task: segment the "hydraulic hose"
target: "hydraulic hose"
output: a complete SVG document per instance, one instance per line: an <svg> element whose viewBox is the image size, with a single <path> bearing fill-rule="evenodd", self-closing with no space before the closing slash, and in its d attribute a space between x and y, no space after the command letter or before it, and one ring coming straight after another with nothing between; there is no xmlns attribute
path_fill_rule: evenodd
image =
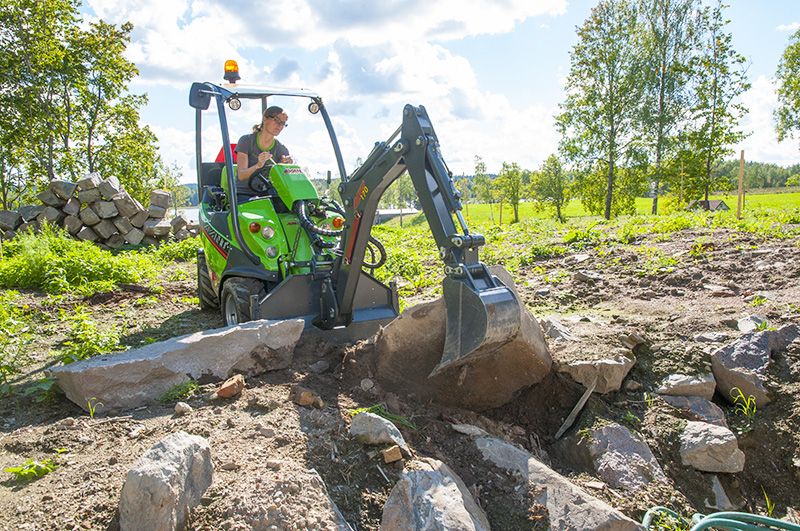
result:
<svg viewBox="0 0 800 531"><path fill-rule="evenodd" d="M323 248L333 248L337 244L330 242L325 242L319 236L337 237L341 236L343 230L335 230L325 229L316 225L308 216L306 201L302 200L297 200L293 206L293 211L298 217L301 226L309 232L316 245ZM386 250L382 243L370 234L368 241L371 244L378 250L379 258L377 262L365 262L364 265L369 268L374 269L382 266L386 262L387 256ZM344 210L336 202L331 200L324 203L325 208L344 215Z"/></svg>

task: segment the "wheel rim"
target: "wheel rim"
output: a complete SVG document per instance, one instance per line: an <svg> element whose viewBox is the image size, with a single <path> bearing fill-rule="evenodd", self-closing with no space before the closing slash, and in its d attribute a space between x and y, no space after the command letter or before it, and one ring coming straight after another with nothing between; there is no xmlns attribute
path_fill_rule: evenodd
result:
<svg viewBox="0 0 800 531"><path fill-rule="evenodd" d="M234 298L230 295L225 298L224 308L225 312L224 312L226 324L227 326L235 325L239 323L238 315Z"/></svg>

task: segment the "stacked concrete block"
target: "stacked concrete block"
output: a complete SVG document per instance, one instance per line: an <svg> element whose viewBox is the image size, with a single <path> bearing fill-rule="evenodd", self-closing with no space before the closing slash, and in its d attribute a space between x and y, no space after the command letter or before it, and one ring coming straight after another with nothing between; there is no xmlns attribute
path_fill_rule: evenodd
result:
<svg viewBox="0 0 800 531"><path fill-rule="evenodd" d="M115 177L103 178L98 172L88 174L76 183L63 180L52 180L47 189L36 196L44 205L30 205L21 207L16 211L0 210L0 238L8 240L23 230L38 230L43 223L62 226L72 235L82 240L95 242L104 248L118 249L126 245L146 245L155 244L167 238L183 239L197 234L196 227L187 226L186 220L180 215L170 220L164 218L169 210L171 197L168 191L156 190L151 193L150 204L147 209L127 193Z"/></svg>

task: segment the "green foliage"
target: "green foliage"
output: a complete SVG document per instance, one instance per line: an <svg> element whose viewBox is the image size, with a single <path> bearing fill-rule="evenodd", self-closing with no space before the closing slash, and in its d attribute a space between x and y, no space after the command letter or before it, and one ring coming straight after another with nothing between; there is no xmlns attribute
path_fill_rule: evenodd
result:
<svg viewBox="0 0 800 531"><path fill-rule="evenodd" d="M522 266L529 266L539 260L543 260L564 255L566 252L566 248L560 246L554 245L541 244L534 242L528 246L525 252L520 258L519 265Z"/></svg>
<svg viewBox="0 0 800 531"><path fill-rule="evenodd" d="M0 292L0 397L10 393L10 384L8 379L19 371L19 367L27 346L32 339L33 334L30 329L26 312L27 308L18 304L19 292L10 290Z"/></svg>
<svg viewBox="0 0 800 531"><path fill-rule="evenodd" d="M174 261L185 262L192 262L196 261L197 255L197 251L201 246L199 237L193 237L178 241L173 240L162 244L152 250L147 248L144 252L151 254L154 259L158 262L170 262Z"/></svg>
<svg viewBox="0 0 800 531"><path fill-rule="evenodd" d="M4 471L13 475L17 481L23 481L25 482L40 478L55 470L58 466L53 460L46 458L41 461L30 459L26 461L21 465L14 467L5 468Z"/></svg>
<svg viewBox="0 0 800 531"><path fill-rule="evenodd" d="M622 419L622 422L634 428L638 428L641 423L641 419L628 409Z"/></svg>
<svg viewBox="0 0 800 531"><path fill-rule="evenodd" d="M50 402L55 399L58 388L54 378L45 377L34 381L24 389L22 396L31 398L38 403Z"/></svg>
<svg viewBox="0 0 800 531"><path fill-rule="evenodd" d="M76 306L71 314L61 310L60 317L70 328L67 338L64 342L63 350L56 355L65 364L83 360L98 355L117 351L123 349L119 342L120 336L114 327L102 330L84 306Z"/></svg>
<svg viewBox="0 0 800 531"><path fill-rule="evenodd" d="M570 53L570 70L566 83L566 97L556 122L562 137L561 148L567 159L584 168L579 174L577 191L588 210L595 214L602 213L607 220L615 213L630 211L629 202L620 200L626 195L618 193L619 166L637 159L637 144L641 131L637 129L637 117L643 89L639 57L640 47L636 42L637 12L633 2L626 0L600 0L578 31L578 41Z"/></svg>
<svg viewBox="0 0 800 531"><path fill-rule="evenodd" d="M578 248L582 248L594 245L601 241L602 237L602 232L599 230L594 230L596 223L591 223L584 227L579 226L570 228L563 238L564 243L566 243Z"/></svg>
<svg viewBox="0 0 800 531"><path fill-rule="evenodd" d="M765 500L766 512L766 516L772 517L775 509L775 503L771 501L771 500L763 486L760 486Z"/></svg>
<svg viewBox="0 0 800 531"><path fill-rule="evenodd" d="M501 170L495 182L498 197L512 206L514 214L513 223L519 222L519 202L524 198L526 186L525 187L524 173L517 163L509 163L503 162Z"/></svg>
<svg viewBox="0 0 800 531"><path fill-rule="evenodd" d="M755 295L750 302L750 305L756 307L760 306L766 303L768 300L767 298L759 295Z"/></svg>
<svg viewBox="0 0 800 531"><path fill-rule="evenodd" d="M411 421L399 415L393 414L387 410L384 404L378 404L364 408L360 408L349 411L350 416L354 416L360 413L370 413L375 414L397 424L416 430L417 428Z"/></svg>
<svg viewBox="0 0 800 531"><path fill-rule="evenodd" d="M713 244L710 243L706 237L698 237L692 244L689 250L689 256L696 259L706 259L708 251L713 250Z"/></svg>
<svg viewBox="0 0 800 531"><path fill-rule="evenodd" d="M0 64L5 78L0 91L0 107L16 111L0 117L0 196L6 209L13 196L34 193L56 175L75 180L87 172L98 171L102 174L116 176L129 193L141 201L146 201L152 188L164 185L164 167L158 154L155 135L148 127L139 125L139 112L147 97L128 93L128 86L138 73L136 66L125 58L133 27L129 22L118 26L99 20L86 22L80 13L80 2L76 0L5 0L0 18L0 27L15 29L4 33Z"/></svg>
<svg viewBox="0 0 800 531"><path fill-rule="evenodd" d="M88 399L87 403L87 407L89 411L90 418L93 420L98 406L103 406L102 402L98 402L96 396Z"/></svg>
<svg viewBox="0 0 800 531"><path fill-rule="evenodd" d="M146 280L154 281L160 267L147 257L139 253L122 253L115 255L98 247L92 243L73 239L62 229L45 225L39 234L26 233L5 244L5 257L0 262L0 287L36 289L54 294L69 292L76 292L83 295L110 291L120 283L134 283Z"/></svg>
<svg viewBox="0 0 800 531"><path fill-rule="evenodd" d="M779 63L776 75L778 86L777 92L778 98L778 106L775 112L776 126L779 141L783 141L786 137L793 138L800 130L800 29L792 35Z"/></svg>
<svg viewBox="0 0 800 531"><path fill-rule="evenodd" d="M199 388L197 381L190 379L174 386L168 390L158 398L158 402L165 403L176 402L180 400L188 399L196 394Z"/></svg>
<svg viewBox="0 0 800 531"><path fill-rule="evenodd" d="M739 414L743 415L748 419L752 420L755 416L757 411L756 400L754 396L750 395L746 397L740 388L735 387L731 389L730 394L734 401L735 411Z"/></svg>
<svg viewBox="0 0 800 531"><path fill-rule="evenodd" d="M738 129L741 118L747 113L747 109L738 101L740 95L750 88L746 73L746 59L733 48L733 36L725 30L729 22L724 15L725 6L720 2L715 5L702 8L699 14L698 30L702 46L689 64L693 81L694 104L691 109L691 119L685 134L685 148L679 157L690 170L685 184L689 189L687 197L697 199L701 197L706 198L710 192L725 186L728 180L715 171L723 158L733 151L731 147L746 136Z"/></svg>
<svg viewBox="0 0 800 531"><path fill-rule="evenodd" d="M532 175L529 194L531 198L545 206L554 210L556 219L563 223L565 219L563 213L564 206L569 202L571 191L571 182L570 175L565 172L558 157L551 154L543 164L540 170Z"/></svg>

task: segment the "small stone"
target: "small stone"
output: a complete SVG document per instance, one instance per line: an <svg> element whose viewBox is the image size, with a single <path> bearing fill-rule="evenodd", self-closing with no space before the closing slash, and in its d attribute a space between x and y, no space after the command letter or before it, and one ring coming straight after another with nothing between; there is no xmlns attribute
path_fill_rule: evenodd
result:
<svg viewBox="0 0 800 531"><path fill-rule="evenodd" d="M273 428L269 427L261 426L258 430L258 431L261 435L265 437L270 438L274 437L276 435L276 431Z"/></svg>
<svg viewBox="0 0 800 531"><path fill-rule="evenodd" d="M577 281L583 282L592 283L603 280L603 275L599 273L593 271L585 270L580 270L575 273L574 278Z"/></svg>
<svg viewBox="0 0 800 531"><path fill-rule="evenodd" d="M636 332L632 332L623 336L621 339L624 345L632 350L638 346L646 343L646 340L643 336Z"/></svg>
<svg viewBox="0 0 800 531"><path fill-rule="evenodd" d="M368 391L374 387L374 382L370 379L368 378L364 378L360 383L361 390Z"/></svg>
<svg viewBox="0 0 800 531"><path fill-rule="evenodd" d="M310 371L316 374L322 374L330 369L330 363L325 360L320 360L308 366Z"/></svg>
<svg viewBox="0 0 800 531"><path fill-rule="evenodd" d="M399 446L394 445L382 451L382 455L385 463L387 464L402 460L402 452Z"/></svg>
<svg viewBox="0 0 800 531"><path fill-rule="evenodd" d="M192 412L193 408L188 404L184 402L179 402L175 404L174 410L176 415L179 416Z"/></svg>
<svg viewBox="0 0 800 531"><path fill-rule="evenodd" d="M318 400L322 400L314 392L309 389L295 384L290 391L290 400L301 406L312 406L316 404Z"/></svg>
<svg viewBox="0 0 800 531"><path fill-rule="evenodd" d="M280 469L282 464L280 460L276 459L269 459L265 461L265 466L270 469L274 471L276 471Z"/></svg>
<svg viewBox="0 0 800 531"><path fill-rule="evenodd" d="M224 462L220 467L222 470L231 471L239 469L240 467L237 463L233 462Z"/></svg>
<svg viewBox="0 0 800 531"><path fill-rule="evenodd" d="M642 385L641 383L635 380L627 380L624 385L625 390L629 392L635 392L641 390L643 386Z"/></svg>
<svg viewBox="0 0 800 531"><path fill-rule="evenodd" d="M237 374L224 382L216 392L216 396L222 398L231 398L239 395L245 387L245 379L241 374Z"/></svg>

